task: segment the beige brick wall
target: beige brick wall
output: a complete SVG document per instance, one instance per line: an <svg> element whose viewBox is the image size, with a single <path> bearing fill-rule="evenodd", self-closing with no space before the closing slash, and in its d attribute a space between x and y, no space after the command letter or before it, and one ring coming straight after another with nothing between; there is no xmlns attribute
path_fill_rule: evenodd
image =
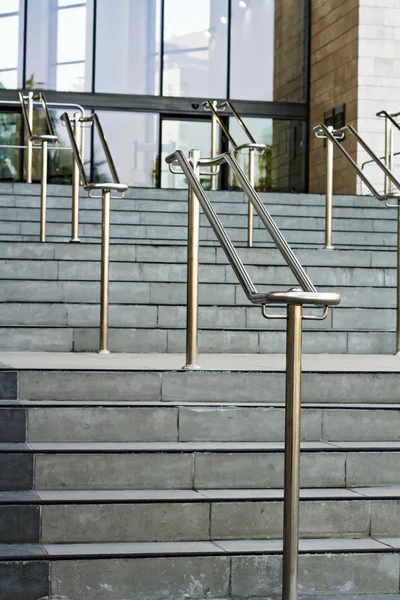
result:
<svg viewBox="0 0 400 600"><path fill-rule="evenodd" d="M274 29L274 87L273 100L279 102L300 102L305 100L304 61L305 40L304 19L304 0L275 0ZM274 188L284 191L290 191L294 189L301 189L301 171L304 167L301 160L293 160L290 156L290 127L288 122L275 120L273 124L272 169L272 180Z"/></svg>
<svg viewBox="0 0 400 600"><path fill-rule="evenodd" d="M346 105L346 124L357 127L358 77L358 44L359 0L311 0L311 40L310 63L310 168L309 173L310 191L314 193L324 193L325 187L326 167L325 163L326 151L321 140L316 140L311 127L323 121L325 112L343 103ZM356 174L336 149L334 155L334 193L356 193ZM344 145L356 161L357 151L355 139L347 139Z"/></svg>
<svg viewBox="0 0 400 600"><path fill-rule="evenodd" d="M304 0L275 0L274 31L274 92L273 97L274 101L283 101L300 102L304 100L305 93L304 72L303 68L305 36L303 16L304 12Z"/></svg>

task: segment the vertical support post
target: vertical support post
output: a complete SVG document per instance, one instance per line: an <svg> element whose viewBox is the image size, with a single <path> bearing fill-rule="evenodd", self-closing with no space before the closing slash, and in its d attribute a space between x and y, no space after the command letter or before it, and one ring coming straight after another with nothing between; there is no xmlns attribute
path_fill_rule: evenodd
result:
<svg viewBox="0 0 400 600"><path fill-rule="evenodd" d="M299 483L300 461L300 420L301 398L301 359L302 337L302 305L288 305L287 310L286 363L286 395L285 418L285 451L284 484L283 551L282 600L297 600L298 586L298 554L299 532Z"/></svg>
<svg viewBox="0 0 400 600"><path fill-rule="evenodd" d="M388 169L392 171L393 153L393 138L392 134L393 132L392 125L387 117L385 115L385 164ZM387 194L391 193L393 185L391 181L387 175L385 175L384 184L384 193Z"/></svg>
<svg viewBox="0 0 400 600"><path fill-rule="evenodd" d="M102 193L102 234L101 257L101 279L100 302L100 346L99 353L108 354L108 309L109 287L109 254L110 232L110 190L104 189Z"/></svg>
<svg viewBox="0 0 400 600"><path fill-rule="evenodd" d="M33 146L32 142L29 138L29 134L28 133L27 150L27 183L32 183L32 170L33 150ZM28 108L27 112L28 120L31 132L33 132L33 93L31 90L28 94Z"/></svg>
<svg viewBox="0 0 400 600"><path fill-rule="evenodd" d="M47 182L48 160L48 141L42 141L42 158L41 181L41 199L40 222L40 241L45 243L46 237L46 211L47 189Z"/></svg>
<svg viewBox="0 0 400 600"><path fill-rule="evenodd" d="M326 147L327 151L327 157L326 168L327 174L326 197L325 227L325 249L333 249L332 240L332 212L333 190L333 142L328 138L326 139L327 145ZM328 127L329 131L333 132L333 127Z"/></svg>
<svg viewBox="0 0 400 600"><path fill-rule="evenodd" d="M79 170L77 162L72 154L72 159L73 163L72 168L72 208L71 231L71 242L80 242L79 235L79 191L80 181ZM74 135L79 153L82 158L82 131L79 113L75 113L73 118L74 120Z"/></svg>
<svg viewBox="0 0 400 600"><path fill-rule="evenodd" d="M253 247L253 217L254 211L253 206L250 200L248 200L248 247ZM249 157L248 174L250 183L252 187L254 187L255 177L254 153L254 149L250 148L249 151Z"/></svg>
<svg viewBox="0 0 400 600"><path fill-rule="evenodd" d="M183 368L187 370L199 369L197 362L198 356L198 299L199 277L199 224L200 218L199 203L192 187L189 184L188 193L188 236L187 259L187 304L186 327L186 363ZM192 149L189 153L189 160L193 166L194 173L197 179L199 179L199 166L200 152Z"/></svg>
<svg viewBox="0 0 400 600"><path fill-rule="evenodd" d="M398 200L397 215L397 278L397 294L396 317L396 354L399 355L400 353L400 200Z"/></svg>
<svg viewBox="0 0 400 600"><path fill-rule="evenodd" d="M217 119L212 112L211 121L211 158L215 158L217 156L218 146L218 123ZM217 190L219 186L218 181L219 177L216 174L211 177L211 190ZM218 173L218 167L212 166L211 169L211 173ZM213 101L212 105L216 112L217 110L217 101Z"/></svg>

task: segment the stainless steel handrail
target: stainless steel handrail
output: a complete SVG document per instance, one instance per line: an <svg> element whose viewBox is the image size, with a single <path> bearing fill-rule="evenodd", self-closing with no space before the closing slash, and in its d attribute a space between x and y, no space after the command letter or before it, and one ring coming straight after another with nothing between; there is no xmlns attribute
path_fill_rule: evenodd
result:
<svg viewBox="0 0 400 600"><path fill-rule="evenodd" d="M249 163L248 166L248 175L251 184L254 188L255 170L254 152L261 152L266 149L266 145L257 143L251 134L249 130L229 99L219 103L217 101L207 100L203 104L204 109L210 111L212 116L211 121L211 158L217 158L217 122L233 147L235 151L248 150ZM238 145L233 137L218 114L218 110L225 110L226 107L230 110L243 130L249 141L249 143ZM248 204L248 246L252 248L253 242L253 207L250 201ZM212 189L217 189L217 179L215 176L211 183ZM211 171L215 174L217 172Z"/></svg>
<svg viewBox="0 0 400 600"><path fill-rule="evenodd" d="M391 171L393 166L393 127L400 131L400 126L395 119L400 113L394 113L392 114L384 110L377 112L376 115L379 118L383 117L385 120L385 164ZM384 184L385 188L384 189L385 193L389 193L393 190L391 182L389 178L385 175Z"/></svg>
<svg viewBox="0 0 400 600"><path fill-rule="evenodd" d="M101 124L97 115L93 114L89 117L80 118L79 121L84 124L95 125L108 163L113 180L112 182L100 183L89 182L83 164L69 116L66 112L61 115L61 121L65 126L69 137L74 158L78 170L85 190L90 197L100 198L100 196L91 194L95 190L101 191L102 205L102 231L101 254L101 275L100 298L100 332L99 353L109 353L108 346L108 321L109 289L109 257L110 235L110 209L111 191L116 191L120 193L122 198L129 186L120 182Z"/></svg>
<svg viewBox="0 0 400 600"><path fill-rule="evenodd" d="M384 172L386 178L396 187L398 191L394 192L391 187L384 186L388 191L382 194L376 189L343 146L335 136L335 132L323 124L314 127L314 131L317 137L326 137L331 143L336 145L354 169L360 178L367 186L377 200L385 202L386 206L391 207L397 207L397 266L396 321L396 335L395 354L400 355L400 181L395 177L393 173L372 150L358 133L352 126L347 126L335 131L341 133L349 132L371 157L372 161ZM388 202L393 199L397 201L394 206Z"/></svg>
<svg viewBox="0 0 400 600"><path fill-rule="evenodd" d="M46 212L47 190L48 152L48 144L54 144L58 142L58 138L55 134L48 111L44 95L41 91L37 97L44 111L47 126L49 133L44 135L36 135L33 131L33 103L34 97L33 92L29 92L28 96L24 96L22 92L18 90L18 94L28 141L28 168L27 179L29 183L32 181L32 149L34 145L41 146L42 152L41 179L41 197L40 220L40 241L45 243L46 237ZM28 111L25 103L26 99L28 102Z"/></svg>
<svg viewBox="0 0 400 600"><path fill-rule="evenodd" d="M302 320L315 317L303 317L303 305L323 306L325 309L320 319L327 317L327 307L337 305L340 301L340 295L332 293L318 293L263 204L241 168L234 157L229 154L224 154L216 158L201 159L198 150L190 151L188 160L181 151L177 150L165 159L170 168L174 165L179 165L189 182L188 207L187 308L186 339L186 370L199 368L197 364L197 342L199 267L199 204L203 210L246 294L250 301L261 306L263 316L266 316L266 304L287 304L286 364L285 427L284 503L282 596L283 600L296 600L298 592L299 499L300 438ZM199 180L201 166L221 165L224 161L233 169L245 192L303 289L280 292L258 293L235 248L213 208ZM283 318L280 314L275 318Z"/></svg>

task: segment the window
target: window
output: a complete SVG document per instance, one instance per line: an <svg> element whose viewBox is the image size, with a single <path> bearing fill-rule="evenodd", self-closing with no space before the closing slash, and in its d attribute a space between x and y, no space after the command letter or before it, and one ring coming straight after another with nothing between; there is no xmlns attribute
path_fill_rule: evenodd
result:
<svg viewBox="0 0 400 600"><path fill-rule="evenodd" d="M23 0L0 0L0 88L14 89L21 86L22 82L22 46L23 36L22 32L23 28Z"/></svg>
<svg viewBox="0 0 400 600"><path fill-rule="evenodd" d="M92 91L92 28L93 0L76 1L72 3L65 0L29 0L28 5L27 45L26 68L27 78L26 87L33 88L52 89L62 91Z"/></svg>
<svg viewBox="0 0 400 600"><path fill-rule="evenodd" d="M160 54L161 0L120 0L112 2L108 0L97 0L96 55L95 91L130 94L160 95Z"/></svg>
<svg viewBox="0 0 400 600"><path fill-rule="evenodd" d="M163 96L175 96L226 97L228 18L228 0L169 0L165 0L164 29L164 49Z"/></svg>

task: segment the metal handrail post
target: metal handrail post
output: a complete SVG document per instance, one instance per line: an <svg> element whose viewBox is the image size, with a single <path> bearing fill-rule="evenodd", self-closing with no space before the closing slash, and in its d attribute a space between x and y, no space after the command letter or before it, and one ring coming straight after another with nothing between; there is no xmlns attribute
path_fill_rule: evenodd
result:
<svg viewBox="0 0 400 600"><path fill-rule="evenodd" d="M72 156L72 161L73 165L72 169L72 208L71 231L71 242L75 243L80 242L79 235L79 197L80 177L78 164L73 155ZM73 131L77 147L82 157L82 130L79 113L75 113L73 119Z"/></svg>
<svg viewBox="0 0 400 600"><path fill-rule="evenodd" d="M393 128L391 123L389 119L385 116L385 164L388 169L392 171L393 155ZM384 193L387 194L392 193L393 189L393 184L387 175L385 173L384 186Z"/></svg>
<svg viewBox="0 0 400 600"><path fill-rule="evenodd" d="M253 219L254 211L253 206L250 200L248 200L248 247L253 247ZM248 177L251 185L254 189L255 175L255 164L254 149L250 148L248 158L249 162L248 167Z"/></svg>
<svg viewBox="0 0 400 600"><path fill-rule="evenodd" d="M48 159L48 142L44 140L42 142L42 159L41 182L41 199L40 222L40 242L46 242L46 208L47 186Z"/></svg>
<svg viewBox="0 0 400 600"><path fill-rule="evenodd" d="M332 139L326 138L327 149L326 168L327 172L326 189L325 221L325 249L333 249L332 240L332 215L333 207L332 209L333 199L333 144ZM333 127L329 125L328 130L333 133Z"/></svg>
<svg viewBox="0 0 400 600"><path fill-rule="evenodd" d="M187 294L186 335L186 362L183 368L187 370L200 369L197 363L198 357L198 300L199 278L199 240L200 218L200 206L192 185L188 186L188 234L187 257ZM189 160L192 165L194 175L199 181L200 169L199 164L200 154L198 150L191 150L189 153Z"/></svg>
<svg viewBox="0 0 400 600"><path fill-rule="evenodd" d="M282 591L282 600L297 600L298 588L298 557L299 535L299 484L300 462L300 423L301 401L301 362L302 340L302 305L287 305L286 362L285 442L284 491L283 542Z"/></svg>
<svg viewBox="0 0 400 600"><path fill-rule="evenodd" d="M27 151L27 183L32 183L32 171L33 149L33 143L29 138L29 134L28 132ZM28 108L27 115L31 133L33 130L33 93L32 91L28 93Z"/></svg>
<svg viewBox="0 0 400 600"><path fill-rule="evenodd" d="M215 109L211 111L211 157L216 159L218 147L218 122L216 113L217 109L217 101L212 101L212 107ZM219 188L218 182L218 178L215 176L211 178L211 190L215 191ZM215 167L211 167L211 173L215 173Z"/></svg>
<svg viewBox="0 0 400 600"><path fill-rule="evenodd" d="M109 256L110 234L110 201L111 193L109 189L104 189L102 192L102 234L101 257L101 280L100 303L100 344L99 353L108 354L108 315L109 309L108 305L109 295Z"/></svg>

